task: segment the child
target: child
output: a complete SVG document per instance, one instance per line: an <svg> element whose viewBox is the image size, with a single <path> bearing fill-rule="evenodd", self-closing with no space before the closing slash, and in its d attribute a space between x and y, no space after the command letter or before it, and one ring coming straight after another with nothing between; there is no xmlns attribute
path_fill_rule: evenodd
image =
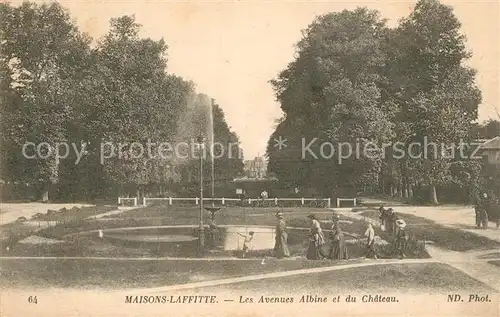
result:
<svg viewBox="0 0 500 317"><path fill-rule="evenodd" d="M369 221L367 229L365 232L365 236L367 237L367 252L366 257L368 258L372 256L373 256L376 261L378 258L378 257L374 248L375 236L374 230L371 223Z"/></svg>
<svg viewBox="0 0 500 317"><path fill-rule="evenodd" d="M238 233L238 235L242 236L244 239L242 253L242 258L246 258L245 257L247 253L249 248L249 244L250 244L253 238L254 233L255 232L251 231L249 232L249 236L241 235L243 234Z"/></svg>

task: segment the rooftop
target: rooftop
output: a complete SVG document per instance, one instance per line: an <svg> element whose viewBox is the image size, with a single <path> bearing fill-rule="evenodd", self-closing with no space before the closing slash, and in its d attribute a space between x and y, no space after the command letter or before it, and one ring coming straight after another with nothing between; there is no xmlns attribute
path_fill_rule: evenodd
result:
<svg viewBox="0 0 500 317"><path fill-rule="evenodd" d="M484 142L481 146L481 149L486 150L500 150L500 136L498 136L494 138Z"/></svg>

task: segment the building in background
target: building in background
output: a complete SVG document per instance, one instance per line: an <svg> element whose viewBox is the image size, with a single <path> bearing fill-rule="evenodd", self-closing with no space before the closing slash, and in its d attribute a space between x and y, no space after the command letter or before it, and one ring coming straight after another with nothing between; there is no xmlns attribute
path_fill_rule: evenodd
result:
<svg viewBox="0 0 500 317"><path fill-rule="evenodd" d="M260 156L259 156L257 157L256 157L252 160L245 160L244 163L244 173L246 177L251 178L261 179L267 177L267 162L264 157Z"/></svg>
<svg viewBox="0 0 500 317"><path fill-rule="evenodd" d="M483 156L484 162L493 165L499 165L500 163L500 136L499 136L489 140L485 141L481 146L480 148L480 152Z"/></svg>

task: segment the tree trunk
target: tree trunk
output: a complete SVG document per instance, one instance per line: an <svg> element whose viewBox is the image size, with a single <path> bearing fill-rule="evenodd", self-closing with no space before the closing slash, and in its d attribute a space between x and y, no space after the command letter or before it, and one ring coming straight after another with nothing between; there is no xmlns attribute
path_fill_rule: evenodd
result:
<svg viewBox="0 0 500 317"><path fill-rule="evenodd" d="M408 192L409 190L409 197L412 198L414 194L413 189L413 185L411 184L407 187L409 187Z"/></svg>
<svg viewBox="0 0 500 317"><path fill-rule="evenodd" d="M404 187L404 198L408 199L409 197L409 187L410 187L407 183Z"/></svg>
<svg viewBox="0 0 500 317"><path fill-rule="evenodd" d="M394 189L392 184L390 187L390 196L393 197L394 193Z"/></svg>
<svg viewBox="0 0 500 317"><path fill-rule="evenodd" d="M430 200L431 204L435 205L439 205L437 197L436 186L433 184L431 184L430 187Z"/></svg>

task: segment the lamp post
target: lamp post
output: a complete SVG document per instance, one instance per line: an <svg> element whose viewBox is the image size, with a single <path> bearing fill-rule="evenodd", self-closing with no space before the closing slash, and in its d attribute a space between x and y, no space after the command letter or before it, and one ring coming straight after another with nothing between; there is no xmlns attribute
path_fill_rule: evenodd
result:
<svg viewBox="0 0 500 317"><path fill-rule="evenodd" d="M204 250L205 239L203 223L203 213L204 209L203 204L203 154L202 150L204 145L204 138L203 136L199 136L197 140L199 146L200 162L200 198L199 221L199 232L198 230L199 237L198 254L201 258L203 256Z"/></svg>

